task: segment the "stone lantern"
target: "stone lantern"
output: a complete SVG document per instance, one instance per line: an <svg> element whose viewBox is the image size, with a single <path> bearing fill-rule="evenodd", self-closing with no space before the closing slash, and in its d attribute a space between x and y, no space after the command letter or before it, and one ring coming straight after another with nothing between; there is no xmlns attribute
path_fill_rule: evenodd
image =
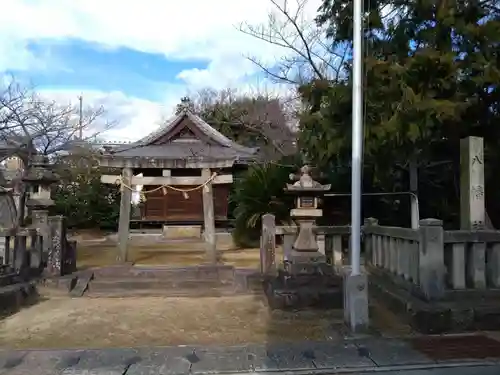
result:
<svg viewBox="0 0 500 375"><path fill-rule="evenodd" d="M30 190L30 194L26 202L26 206L31 209L32 219L32 226L37 229L42 238L42 254L33 254L32 265L38 267L49 257L50 239L50 229L48 219L48 211L49 207L53 206L54 202L51 198L51 185L59 181L59 177L52 169L47 157L43 155L35 155L31 164L23 178Z"/></svg>
<svg viewBox="0 0 500 375"><path fill-rule="evenodd" d="M59 181L59 177L57 175L52 169L46 156L40 155L36 155L22 180L32 189L29 198L26 203L27 206L34 210L45 210L54 205L54 202L51 198L51 185Z"/></svg>
<svg viewBox="0 0 500 375"><path fill-rule="evenodd" d="M318 251L318 244L316 240L316 236L313 230L317 219L322 216L322 210L318 208L318 200L331 188L331 184L323 185L313 180L310 174L312 169L306 165L300 169L300 176L290 175L291 179L299 180L293 184L286 184L285 192L296 195L296 208L291 210L291 216L294 220L299 228L297 237L293 245L291 257L288 261L292 265L291 268L293 270L306 264L325 263L325 256ZM300 266L295 268L294 264Z"/></svg>
<svg viewBox="0 0 500 375"><path fill-rule="evenodd" d="M285 192L296 195L296 207L291 210L291 216L298 226L298 232L288 259L284 260L283 268L278 269L278 275L267 282L266 289L269 304L273 308L307 308L313 306L327 308L338 308L342 306L341 278L335 274L333 267L326 263L325 255L321 253L316 239L315 226L317 218L322 216L322 210L318 208L319 199L330 189L330 185L323 185L313 180L310 174L311 168L306 165L301 168L299 176L291 175L291 179L296 179L295 184L286 184Z"/></svg>

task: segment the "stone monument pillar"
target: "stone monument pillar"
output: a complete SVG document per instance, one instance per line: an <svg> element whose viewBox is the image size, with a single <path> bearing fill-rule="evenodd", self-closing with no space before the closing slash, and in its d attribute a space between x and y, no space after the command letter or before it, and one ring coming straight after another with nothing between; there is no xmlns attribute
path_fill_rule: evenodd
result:
<svg viewBox="0 0 500 375"><path fill-rule="evenodd" d="M55 204L51 198L51 185L60 179L53 171L46 156L40 155L36 155L33 159L32 163L23 179L33 189L25 205L31 209L32 219L32 226L37 229L42 238L42 254L32 253L31 265L35 268L41 268L46 262L49 269L51 262L51 233L48 221L48 208Z"/></svg>
<svg viewBox="0 0 500 375"><path fill-rule="evenodd" d="M468 137L460 141L460 164L461 168L460 179L460 228L466 230L480 229L485 227L485 197L484 174L484 153L483 138L479 137Z"/></svg>

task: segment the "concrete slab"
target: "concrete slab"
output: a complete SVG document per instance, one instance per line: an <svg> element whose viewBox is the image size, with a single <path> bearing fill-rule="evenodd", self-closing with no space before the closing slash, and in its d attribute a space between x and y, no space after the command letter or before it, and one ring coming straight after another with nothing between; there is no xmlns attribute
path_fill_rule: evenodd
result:
<svg viewBox="0 0 500 375"><path fill-rule="evenodd" d="M36 373L38 375L50 375L59 373L68 367L72 366L78 362L80 358L80 353L73 351L28 351L24 352L12 352L8 359L4 361L0 368L0 374L19 375L31 375Z"/></svg>
<svg viewBox="0 0 500 375"><path fill-rule="evenodd" d="M114 368L112 367L105 367L85 369L68 369L56 374L65 375L122 375L126 373L120 366Z"/></svg>
<svg viewBox="0 0 500 375"><path fill-rule="evenodd" d="M135 348L91 350L47 350L25 351L0 351L0 375L124 375L182 375L191 373L196 375L220 373L233 374L239 373L248 374L257 372L280 371L306 373L317 371L324 373L340 373L345 371L362 375L376 372L380 375L399 373L407 375L493 375L500 374L500 362L488 362L476 363L465 360L461 363L435 363L411 348L403 341L393 339L372 338L335 342L309 342L284 344L246 345L227 347L191 347Z"/></svg>
<svg viewBox="0 0 500 375"><path fill-rule="evenodd" d="M0 351L0 372L8 370L13 369L19 366L23 363L25 358L29 352L25 351Z"/></svg>
<svg viewBox="0 0 500 375"><path fill-rule="evenodd" d="M239 347L217 348L219 347L197 348L195 352L199 360L191 365L191 373L195 374L199 374L223 372L249 372L253 371L253 366L254 356L252 352L248 350L248 346L239 346Z"/></svg>
<svg viewBox="0 0 500 375"><path fill-rule="evenodd" d="M357 349L359 349L353 342L339 343L319 343L313 346L315 355L314 363L316 367L325 369L330 368L360 368L374 367L375 365L373 361L371 361L369 357L362 355L364 354Z"/></svg>
<svg viewBox="0 0 500 375"><path fill-rule="evenodd" d="M269 356L266 347L261 345L249 345L247 348L248 355L252 362L252 365L255 371L275 371L279 370L278 364L275 359Z"/></svg>
<svg viewBox="0 0 500 375"><path fill-rule="evenodd" d="M80 370L81 369L105 368L113 370L122 369L122 373L131 365L140 362L142 358L137 350L129 348L122 349L112 349L90 350L81 351L79 362L71 368Z"/></svg>
<svg viewBox="0 0 500 375"><path fill-rule="evenodd" d="M358 340L354 342L361 351L365 350L370 359L379 366L400 365L427 364L435 363L434 361L423 354L415 350L407 343L401 340L391 339L367 339L363 340Z"/></svg>
<svg viewBox="0 0 500 375"><path fill-rule="evenodd" d="M194 348L186 347L168 347L164 348L146 348L138 350L141 361L130 365L126 373L128 375L145 375L149 374L162 375L168 375L187 374L191 367L191 363L193 360L191 357Z"/></svg>
<svg viewBox="0 0 500 375"><path fill-rule="evenodd" d="M267 356L276 363L279 370L308 370L315 369L316 367L313 361L316 357L313 349L307 343L299 344L283 344L269 345L267 348Z"/></svg>

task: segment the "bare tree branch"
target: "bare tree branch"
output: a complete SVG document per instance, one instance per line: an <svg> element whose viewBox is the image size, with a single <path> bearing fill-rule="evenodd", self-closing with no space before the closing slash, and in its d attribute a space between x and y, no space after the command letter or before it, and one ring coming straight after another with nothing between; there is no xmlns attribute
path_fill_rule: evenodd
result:
<svg viewBox="0 0 500 375"><path fill-rule="evenodd" d="M269 93L257 93L256 95L240 94L234 89L216 90L208 88L201 90L190 96L190 104L191 110L217 129L237 142L247 146L260 147L262 156L272 159L293 153L295 148L295 135L293 123L294 116L290 102Z"/></svg>
<svg viewBox="0 0 500 375"><path fill-rule="evenodd" d="M54 101L49 101L39 95L32 89L23 88L13 81L0 92L0 161L15 155L22 160L25 167L29 167L34 154L42 154L54 158L61 150L70 152L83 143L94 138L99 134L108 129L115 124L105 121L100 121L105 112L103 108L86 108L80 119L79 109L71 104L63 105ZM24 211L26 196L26 187L22 182L22 177L27 170L20 170L15 183L21 195L18 213L17 224L22 227L25 218ZM81 139L76 139L80 129L87 135Z"/></svg>
<svg viewBox="0 0 500 375"><path fill-rule="evenodd" d="M62 105L54 101L49 101L38 95L35 91L24 88L12 81L0 94L0 141L9 147L0 153L0 161L15 154L21 158L26 164L33 153L41 153L45 155L52 155L58 152L71 149L76 142L76 136L81 128L85 135L82 139L78 139L79 142L89 141L116 124L102 119L105 114L104 108L86 108L83 113L80 125L78 108L72 104Z"/></svg>
<svg viewBox="0 0 500 375"><path fill-rule="evenodd" d="M247 23L239 24L239 30L244 33L281 49L283 54L273 66L268 66L254 56L248 56L249 60L259 67L269 77L275 81L285 83L299 85L314 79L324 80L337 79L343 68L343 64L348 48L334 48L327 40L324 31L317 26L313 17L308 16L308 0L294 0L291 7L289 0L269 0L274 10L269 15L267 24L252 25Z"/></svg>

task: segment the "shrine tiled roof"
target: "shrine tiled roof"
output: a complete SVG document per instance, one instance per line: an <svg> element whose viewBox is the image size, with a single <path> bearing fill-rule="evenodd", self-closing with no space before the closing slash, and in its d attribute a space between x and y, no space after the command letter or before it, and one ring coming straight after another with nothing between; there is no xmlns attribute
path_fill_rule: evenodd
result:
<svg viewBox="0 0 500 375"><path fill-rule="evenodd" d="M257 154L258 148L251 148L240 145L222 134L199 117L188 110L184 110L178 115L170 119L156 131L137 141L127 144L107 147L107 153L114 157L135 158L184 159L188 158L219 159L227 159L242 160L251 159ZM189 137L181 138L184 133L189 133Z"/></svg>
<svg viewBox="0 0 500 375"><path fill-rule="evenodd" d="M118 149L113 154L120 157L137 157L160 158L182 159L191 158L222 159L242 159L251 158L255 154L252 152L245 152L241 150L236 150L233 148L216 145L205 144L201 143L191 143L179 144L171 143L173 144L152 145L148 145L137 147L130 145L131 147Z"/></svg>

